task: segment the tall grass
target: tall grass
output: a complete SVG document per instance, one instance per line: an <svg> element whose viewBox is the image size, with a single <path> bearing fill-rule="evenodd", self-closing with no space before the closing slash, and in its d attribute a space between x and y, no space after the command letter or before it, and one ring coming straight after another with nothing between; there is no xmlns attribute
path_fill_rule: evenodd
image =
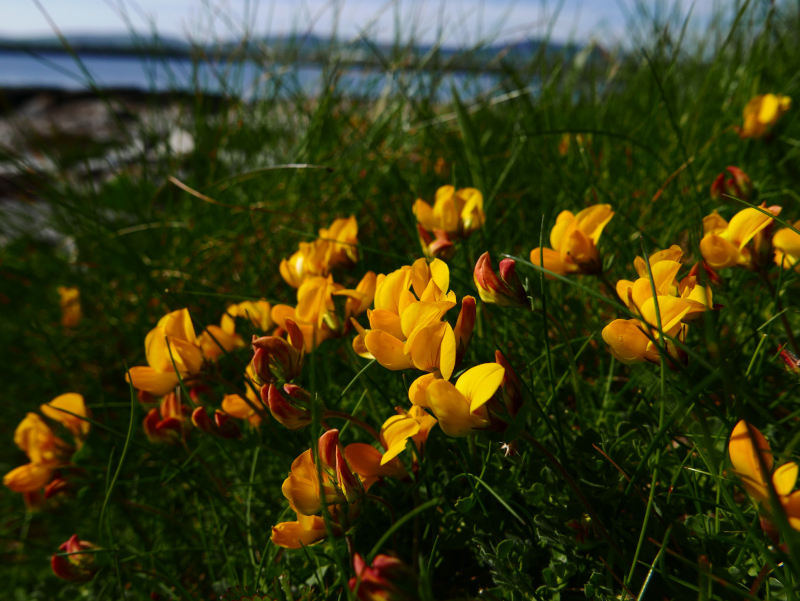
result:
<svg viewBox="0 0 800 601"><path fill-rule="evenodd" d="M733 130L751 96L773 91L798 98L800 62L795 43L800 21L790 6L752 2L724 8L702 33L684 26L680 12L631 15L629 39L618 51L544 49L525 64L498 58L492 90L470 93L471 80L456 88L438 51L419 58L428 70L403 70L414 48L398 43L390 56L370 46L385 75L378 95L354 96L332 48L317 93L306 93L282 67L256 55L258 82L271 81L255 99L197 94L184 104L180 126L195 139L191 154L142 155L102 180L77 180L66 171L26 177L24 193L52 210L52 227L74 238L78 251L74 260L33 236L24 234L0 249L3 399L0 471L27 461L11 441L15 424L41 404L68 390L82 393L94 413L91 436L73 459L73 492L42 512L28 512L19 494L0 492L4 582L13 599L211 598L236 584L258 587L277 599L349 599L345 539L285 552L269 543L270 527L291 515L280 488L294 458L314 444L310 429L290 433L272 421L232 442L194 433L182 447L151 445L140 430L144 413L125 382L126 367L145 364L143 337L166 312L188 306L198 329L217 322L228 303L248 298L295 304L295 292L279 278L278 263L338 216L357 216L361 259L354 270L335 274L338 281L352 288L367 270L386 274L421 257L412 204L446 184L479 187L485 196L486 223L450 260L451 286L459 298L475 293L471 269L484 251L527 259L562 210L609 202L617 213L600 241L607 279L634 279L633 258L679 243L692 263L698 259L703 217L715 209L728 219L743 206L732 200L711 200L708 186L727 165L737 165L754 179L759 201L781 205L787 222L800 219L797 108L786 114L773 140L740 140ZM686 369L661 373L656 365L623 366L609 354L599 332L620 315L612 290L590 275L540 283L539 272L517 261L534 301L564 325L565 337L534 313L481 304L466 365L488 362L501 349L524 382L528 434L553 452L589 505L537 447L518 439L518 454L506 456L498 436L453 439L433 430L417 486L388 479L372 491L391 502L398 520L428 502L427 508L399 526L377 552L395 552L419 574L421 599L797 599L800 559L790 553L798 533L781 529L785 548L772 544L730 467L725 442L741 417L762 430L782 459L790 459L800 439L798 379L783 369L776 350L788 340L776 308L780 302L790 327L800 328L798 272L769 272L777 297L753 272L729 269L713 293L721 308L690 329L686 345L693 353ZM305 360L303 383L335 411L353 412L376 428L406 401L410 375L366 364L344 338L328 341ZM64 584L49 573L48 558L74 533L101 546L98 575L88 584ZM354 533L355 550L366 556L392 525L385 507L366 503ZM208 400L216 406L230 381L239 387L252 351L243 348L220 360ZM56 287L78 286L85 317L76 329L62 329ZM370 440L355 427L347 428L348 442ZM170 181L171 176L214 202L190 194ZM567 152L558 152L565 133L572 136Z"/></svg>

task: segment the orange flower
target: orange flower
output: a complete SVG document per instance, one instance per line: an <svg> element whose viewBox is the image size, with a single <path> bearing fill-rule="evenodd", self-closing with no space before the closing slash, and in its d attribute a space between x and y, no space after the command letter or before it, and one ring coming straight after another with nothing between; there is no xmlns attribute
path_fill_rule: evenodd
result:
<svg viewBox="0 0 800 601"><path fill-rule="evenodd" d="M597 245L604 229L615 214L608 203L589 207L581 211L576 215L569 211L563 211L558 215L555 226L551 229L550 240L551 248L534 248L530 254L531 263L541 265L540 251L543 256L544 268L556 274L563 275L572 273L595 274L602 272L602 266Z"/></svg>
<svg viewBox="0 0 800 601"><path fill-rule="evenodd" d="M51 567L54 574L61 579L76 583L89 581L93 578L98 569L96 565L94 553L85 552L99 548L94 543L79 540L76 534L67 541L61 545L58 550L68 555L54 554L51 558Z"/></svg>
<svg viewBox="0 0 800 601"><path fill-rule="evenodd" d="M739 130L740 138L759 138L765 136L781 117L785 113L791 108L791 98L770 93L754 97L748 102L743 111L744 124Z"/></svg>
<svg viewBox="0 0 800 601"><path fill-rule="evenodd" d="M49 403L40 405L40 410L45 416L58 422L65 426L72 434L76 442L76 445L79 449L90 430L91 426L90 422L80 417L91 417L91 412L86 406L82 395L75 393L68 393L58 396Z"/></svg>
<svg viewBox="0 0 800 601"><path fill-rule="evenodd" d="M440 230L450 236L456 235L465 239L484 224L485 218L483 210L483 196L480 191L474 188L465 188L456 190L454 186L448 185L436 189L434 207L418 198L413 207L413 211L419 223L425 231L433 231Z"/></svg>

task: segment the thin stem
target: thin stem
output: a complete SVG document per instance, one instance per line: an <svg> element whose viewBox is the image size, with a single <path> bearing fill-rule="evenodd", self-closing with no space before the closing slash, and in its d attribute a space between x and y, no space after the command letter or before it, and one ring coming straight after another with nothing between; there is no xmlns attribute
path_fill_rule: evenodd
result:
<svg viewBox="0 0 800 601"><path fill-rule="evenodd" d="M795 354L800 356L800 348L792 330L791 326L786 315L783 311L781 300L779 295L766 274L762 271L759 271L760 274L771 294L775 298L776 310L779 312L781 321L790 344Z"/></svg>
<svg viewBox="0 0 800 601"><path fill-rule="evenodd" d="M340 418L348 421L361 428L371 435L371 436L383 446L380 437L374 428L349 414L342 412L327 409L323 415L323 419L336 418Z"/></svg>

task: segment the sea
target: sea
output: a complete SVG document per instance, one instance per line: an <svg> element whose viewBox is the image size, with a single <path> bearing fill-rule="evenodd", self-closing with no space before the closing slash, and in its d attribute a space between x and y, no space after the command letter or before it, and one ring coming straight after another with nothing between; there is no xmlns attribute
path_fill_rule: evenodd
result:
<svg viewBox="0 0 800 601"><path fill-rule="evenodd" d="M133 89L151 93L192 92L239 97L247 101L276 95L288 97L315 97L334 86L339 93L357 97L375 98L398 91L413 99L432 99L444 102L450 98L454 89L462 100L509 92L499 73L433 72L405 69L386 70L349 66L341 67L310 64L266 65L247 60L227 61L196 61L186 58L156 58L128 55L112 55L88 54L77 58L62 52L32 54L18 51L0 51L0 89L38 88L76 91L92 89Z"/></svg>

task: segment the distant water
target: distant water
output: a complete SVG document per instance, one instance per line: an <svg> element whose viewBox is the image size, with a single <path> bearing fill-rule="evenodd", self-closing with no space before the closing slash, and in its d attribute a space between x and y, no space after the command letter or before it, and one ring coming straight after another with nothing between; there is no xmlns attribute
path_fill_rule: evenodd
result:
<svg viewBox="0 0 800 601"><path fill-rule="evenodd" d="M330 71L314 65L281 66L276 64L267 69L251 61L227 62L195 62L181 58L148 58L144 57L88 55L81 57L83 70L71 56L61 53L48 53L35 56L20 52L0 52L0 88L52 88L68 90L89 89L87 73L99 88L130 88L153 92L200 90L207 93L235 95L247 99L280 95L291 96L295 94L318 95L332 80ZM346 68L337 74L336 84L341 91L354 96L376 97L388 90L402 90L411 97L422 98L428 96L433 82L432 74L425 72L399 71L392 74L360 68ZM467 98L489 93L496 89L500 79L496 74L447 73L436 77L436 100L442 100L450 96L451 84L455 86L460 96Z"/></svg>

